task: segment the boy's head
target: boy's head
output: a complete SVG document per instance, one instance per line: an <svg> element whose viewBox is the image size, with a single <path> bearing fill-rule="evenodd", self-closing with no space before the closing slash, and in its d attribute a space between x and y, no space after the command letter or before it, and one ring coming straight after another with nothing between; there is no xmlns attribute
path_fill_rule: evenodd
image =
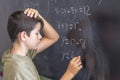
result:
<svg viewBox="0 0 120 80"><path fill-rule="evenodd" d="M9 16L7 28L9 36L11 41L14 42L17 38L18 34L23 31L25 31L29 37L31 31L34 29L36 24L39 23L41 24L41 29L44 25L43 20L38 17L36 18L32 18L28 16L25 14L24 15L24 11L23 10L17 11L13 13Z"/></svg>

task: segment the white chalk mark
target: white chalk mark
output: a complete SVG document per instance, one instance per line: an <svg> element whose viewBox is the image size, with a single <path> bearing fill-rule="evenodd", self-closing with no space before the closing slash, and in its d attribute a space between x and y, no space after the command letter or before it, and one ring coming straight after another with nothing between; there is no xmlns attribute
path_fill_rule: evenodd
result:
<svg viewBox="0 0 120 80"><path fill-rule="evenodd" d="M98 4L98 6L100 6L102 2L102 0L100 0Z"/></svg>
<svg viewBox="0 0 120 80"><path fill-rule="evenodd" d="M49 10L50 6L50 1L48 0L48 2L47 6L48 4L47 9L48 9L46 14L46 18L48 16L49 12L50 8Z"/></svg>
<svg viewBox="0 0 120 80"><path fill-rule="evenodd" d="M65 56L65 51L62 56L61 61L63 61Z"/></svg>

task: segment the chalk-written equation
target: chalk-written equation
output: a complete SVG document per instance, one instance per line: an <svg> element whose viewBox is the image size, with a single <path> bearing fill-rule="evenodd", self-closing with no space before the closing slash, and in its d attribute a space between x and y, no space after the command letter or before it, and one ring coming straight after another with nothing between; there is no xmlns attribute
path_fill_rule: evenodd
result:
<svg viewBox="0 0 120 80"><path fill-rule="evenodd" d="M77 40L73 38L69 40L69 39L65 37L61 37L62 41L62 44L60 45L62 48L64 44L65 47L65 45L77 47L75 46L79 45L83 45L81 46L84 50L86 43L84 39L81 39Z"/></svg>
<svg viewBox="0 0 120 80"><path fill-rule="evenodd" d="M49 12L50 8L49 10L50 6L50 1L48 0L42 1L44 0L24 0L24 2L23 7L26 8L33 8L37 9L40 13L40 14L44 14L42 16L46 17L47 15L48 17ZM42 3L42 4L41 5L41 3Z"/></svg>
<svg viewBox="0 0 120 80"><path fill-rule="evenodd" d="M69 59L73 58L74 56L79 55L79 54L81 51L81 49L85 49L87 45L85 40L81 38L78 40L77 40L73 38L69 40L69 39L65 37L61 37L62 39L62 44L60 45L62 48L62 56L61 61L65 60L64 59L64 58ZM77 47L79 45L82 47Z"/></svg>
<svg viewBox="0 0 120 80"><path fill-rule="evenodd" d="M24 5L23 3L24 8L29 7L36 8L38 11L39 7L39 3L35 2L32 2L28 0L24 0Z"/></svg>
<svg viewBox="0 0 120 80"><path fill-rule="evenodd" d="M90 9L89 5L87 5L85 6L76 8L76 7L62 8L57 8L56 6L55 10L56 14L62 15L65 16L69 14L74 15L75 18L77 16L75 15L82 13L86 15L91 15L90 11L89 13Z"/></svg>
<svg viewBox="0 0 120 80"><path fill-rule="evenodd" d="M77 51L81 49L79 48L84 49L86 48L86 41L84 40L82 32L84 31L83 26L84 25L79 22L75 22L73 23L68 24L66 23L59 23L58 28L60 31L61 29L63 33L63 36L61 33L61 38L60 36L61 42L60 46L62 49L62 56L61 61L65 60L64 59L64 58L69 59L73 57L74 56L76 56L74 55L79 53L77 52L76 54L76 50ZM64 35L65 34L67 33L67 35Z"/></svg>
<svg viewBox="0 0 120 80"><path fill-rule="evenodd" d="M78 23L80 22L70 23L69 24L66 22L59 22L58 21L57 26L58 29L63 31L66 32L69 30L75 29L76 30L77 28L78 31L82 31L82 24Z"/></svg>

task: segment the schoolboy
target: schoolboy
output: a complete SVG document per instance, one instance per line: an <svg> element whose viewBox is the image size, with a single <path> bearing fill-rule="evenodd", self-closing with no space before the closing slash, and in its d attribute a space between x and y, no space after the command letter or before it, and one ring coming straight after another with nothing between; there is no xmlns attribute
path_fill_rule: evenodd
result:
<svg viewBox="0 0 120 80"><path fill-rule="evenodd" d="M10 39L12 43L12 47L10 49L6 50L4 54L3 55L2 60L4 67L4 80L40 80L40 78L35 66L34 67L34 63L32 61L33 58L39 53L49 47L53 44L59 39L59 35L58 34L52 26L41 16L37 10L31 8L27 8L27 9L22 11L22 10L14 12L15 13L11 14L8 20L8 24L7 28ZM62 76L60 80L71 80L77 73L82 67L80 59L80 57L76 57L71 60L69 65L66 71L63 76ZM42 30L44 34L43 38L40 33L41 29Z"/></svg>

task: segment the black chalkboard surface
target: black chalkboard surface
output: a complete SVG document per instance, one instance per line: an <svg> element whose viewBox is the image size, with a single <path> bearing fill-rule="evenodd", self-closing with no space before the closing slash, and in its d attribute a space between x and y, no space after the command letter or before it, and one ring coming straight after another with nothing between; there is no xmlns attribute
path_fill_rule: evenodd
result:
<svg viewBox="0 0 120 80"><path fill-rule="evenodd" d="M96 0L90 4L90 1L86 0L44 0L46 1L40 0L39 3L34 1L26 1L25 5L24 6L30 7L28 6L34 7L39 10L42 15L50 22L60 35L60 38L58 42L43 52L39 54L35 57L34 62L39 72L39 74L46 76L54 80L59 80L59 79L64 73L68 65L68 64L72 57L80 55L85 60L84 58L87 53L90 52L92 53L89 55L93 55L94 53L95 52L90 50L89 47L93 47L92 33L91 28L91 24L89 18L96 9L102 4L102 0ZM95 79L92 77L94 76L90 77L92 75L91 72L88 71L85 61L84 60L84 64L85 64L82 70L75 76L74 80L91 80ZM91 71L93 71L92 69ZM92 57L93 59L93 56Z"/></svg>
<svg viewBox="0 0 120 80"><path fill-rule="evenodd" d="M100 47L97 48L95 44L93 43L95 43L97 39L95 36L97 35L95 30L95 27L93 18L91 18L92 15L93 17L99 7L106 2L104 1L110 2L106 0L16 0L8 1L2 0L2 2L0 6L5 6L5 10L1 9L1 14L0 12L1 17L3 20L6 19L5 21L0 21L1 26L4 26L1 28L5 28L7 26L2 22L7 22L6 14L7 16L11 13L16 10L20 9L24 9L28 7L34 8L38 10L39 10L40 14L48 20L52 26L56 29L60 36L60 38L57 43L50 47L46 50L37 55L33 60L38 70L39 74L50 78L53 80L59 80L59 79L64 73L68 65L68 64L72 57L80 55L82 57L84 65L82 66L84 66L80 72L75 76L73 80L107 80L103 78L105 77L105 75L106 65L104 64L105 62L103 58L102 53L103 53ZM1 40L0 42L3 46L4 45L3 39L2 42ZM6 31L2 31L0 33L2 32L2 36ZM8 46L9 45L5 45L4 48L7 48ZM4 40L8 40L8 38L5 38ZM0 29L3 30L7 30L5 29ZM6 41L7 43L9 42L7 41Z"/></svg>

